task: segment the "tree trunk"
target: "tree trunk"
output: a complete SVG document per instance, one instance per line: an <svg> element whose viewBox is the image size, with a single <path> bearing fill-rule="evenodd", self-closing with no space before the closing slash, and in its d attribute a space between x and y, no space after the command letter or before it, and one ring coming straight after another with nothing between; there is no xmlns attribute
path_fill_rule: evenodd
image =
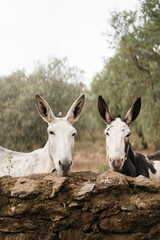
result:
<svg viewBox="0 0 160 240"><path fill-rule="evenodd" d="M140 128L136 128L136 131L141 141L141 143L143 147L143 149L148 149L148 146L146 141L145 140L144 133L143 135L142 127L138 127Z"/></svg>
<svg viewBox="0 0 160 240"><path fill-rule="evenodd" d="M20 178L2 177L0 181L0 239L9 240L74 240L121 240L160 239L160 186L158 182L153 182L141 176L135 178L127 177L119 173L109 171L102 174L98 174L90 172L71 173L70 177L60 177L55 174L43 174Z"/></svg>

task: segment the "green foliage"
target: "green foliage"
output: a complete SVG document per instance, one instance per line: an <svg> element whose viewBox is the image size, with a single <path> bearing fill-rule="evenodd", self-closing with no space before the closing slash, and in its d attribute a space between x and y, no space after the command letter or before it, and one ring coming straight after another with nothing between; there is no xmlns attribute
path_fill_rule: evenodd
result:
<svg viewBox="0 0 160 240"><path fill-rule="evenodd" d="M12 149L19 151L27 151L40 146L43 147L47 139L47 124L43 121L39 115L35 105L35 94L38 93L48 101L56 117L60 111L65 115L71 106L74 100L85 90L84 85L80 82L80 78L82 78L82 73L76 68L68 68L66 59L61 61L57 59L52 59L47 66L38 64L35 70L30 76L26 76L25 72L21 71L16 72L7 77L1 77L0 80L0 124L1 128L0 135L0 145ZM76 126L80 130L85 120L82 116Z"/></svg>
<svg viewBox="0 0 160 240"><path fill-rule="evenodd" d="M159 77L160 73L160 3L155 0L145 0L140 2L140 7L139 11L131 12L124 11L122 12L112 14L111 25L113 29L112 42L116 50L115 56L106 61L103 71L95 76L91 87L94 97L101 93L104 97L111 111L115 117L120 113L124 116L124 115L138 95L142 97L142 107L140 115L134 124L136 132L141 139L144 147L146 146L146 140L154 143L155 148L159 148L160 136L158 133L160 130L160 83Z"/></svg>
<svg viewBox="0 0 160 240"><path fill-rule="evenodd" d="M0 124L1 128L0 135L0 145L12 149L19 151L27 151L44 145L47 139L46 123L40 117L35 106L34 99L36 93L38 93L47 100L56 115L61 111L65 115L73 102L79 95L82 91L86 93L86 102L80 119L75 125L79 134L79 139L86 138L93 141L102 136L105 125L98 113L97 103L98 95L102 94L115 118L121 113L122 118L139 95L142 97L142 108L139 116L133 125L133 130L139 137L141 141L140 148L147 147L147 143L152 142L156 149L159 148L160 138L160 98L160 3L156 0L140 0L140 8L135 12L130 11L116 12L112 14L111 23L113 31L110 41L115 48L115 55L105 61L103 70L95 76L92 82L90 90L86 90L85 86L80 82L84 74L75 67L70 68L67 64L67 60L51 59L47 66L38 63L33 73L27 76L24 71L18 71L6 77L0 77Z"/></svg>
<svg viewBox="0 0 160 240"><path fill-rule="evenodd" d="M10 156L9 154L8 159L7 168L6 166L8 173L9 176L11 172L11 170L13 167L14 163L12 161L13 156L11 154Z"/></svg>

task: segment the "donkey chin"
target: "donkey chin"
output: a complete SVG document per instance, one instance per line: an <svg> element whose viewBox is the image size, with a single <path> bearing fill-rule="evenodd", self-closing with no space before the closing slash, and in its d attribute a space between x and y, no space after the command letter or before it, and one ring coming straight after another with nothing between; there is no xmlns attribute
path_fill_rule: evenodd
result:
<svg viewBox="0 0 160 240"><path fill-rule="evenodd" d="M68 176L71 170L71 167L66 169L63 169L59 167L58 166L57 171L60 176Z"/></svg>
<svg viewBox="0 0 160 240"><path fill-rule="evenodd" d="M70 170L68 171L61 171L60 175L66 177L64 176L68 176L70 172Z"/></svg>
<svg viewBox="0 0 160 240"><path fill-rule="evenodd" d="M124 159L120 159L112 160L110 158L109 162L111 169L118 172L122 172L121 171L123 167L125 159L124 161Z"/></svg>

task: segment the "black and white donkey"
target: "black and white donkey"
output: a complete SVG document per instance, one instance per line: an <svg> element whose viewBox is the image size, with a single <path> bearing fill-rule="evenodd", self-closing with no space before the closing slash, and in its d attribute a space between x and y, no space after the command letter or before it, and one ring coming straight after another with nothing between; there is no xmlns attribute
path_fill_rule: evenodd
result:
<svg viewBox="0 0 160 240"><path fill-rule="evenodd" d="M109 162L110 167L115 171L117 171L129 176L136 177L142 175L148 178L156 179L160 180L160 151L148 156L138 153L133 150L129 141L129 137L131 133L129 128L129 124L134 121L137 117L140 111L141 105L141 99L142 98L138 97L125 116L123 120L119 117L114 119L111 114L106 103L102 97L103 96L99 96L98 101L98 106L99 112L103 120L108 124L105 130L106 140L106 146L107 158Z"/></svg>

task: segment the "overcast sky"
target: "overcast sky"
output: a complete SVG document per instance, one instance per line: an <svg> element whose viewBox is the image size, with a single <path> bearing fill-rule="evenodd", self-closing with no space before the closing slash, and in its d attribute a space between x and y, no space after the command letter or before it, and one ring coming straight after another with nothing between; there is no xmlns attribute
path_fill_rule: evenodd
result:
<svg viewBox="0 0 160 240"><path fill-rule="evenodd" d="M109 25L108 21L110 17L110 12L117 10L134 10L138 5L138 0L56 0L0 0L0 75L7 75L18 69L25 69L26 73L30 73L34 69L36 60L42 63L47 63L49 57L55 57L62 58L67 57L70 66L76 66L85 71L85 80L88 86L96 72L102 71L103 63L103 58L109 57L114 52L109 47L105 37L102 33L109 31Z"/></svg>

